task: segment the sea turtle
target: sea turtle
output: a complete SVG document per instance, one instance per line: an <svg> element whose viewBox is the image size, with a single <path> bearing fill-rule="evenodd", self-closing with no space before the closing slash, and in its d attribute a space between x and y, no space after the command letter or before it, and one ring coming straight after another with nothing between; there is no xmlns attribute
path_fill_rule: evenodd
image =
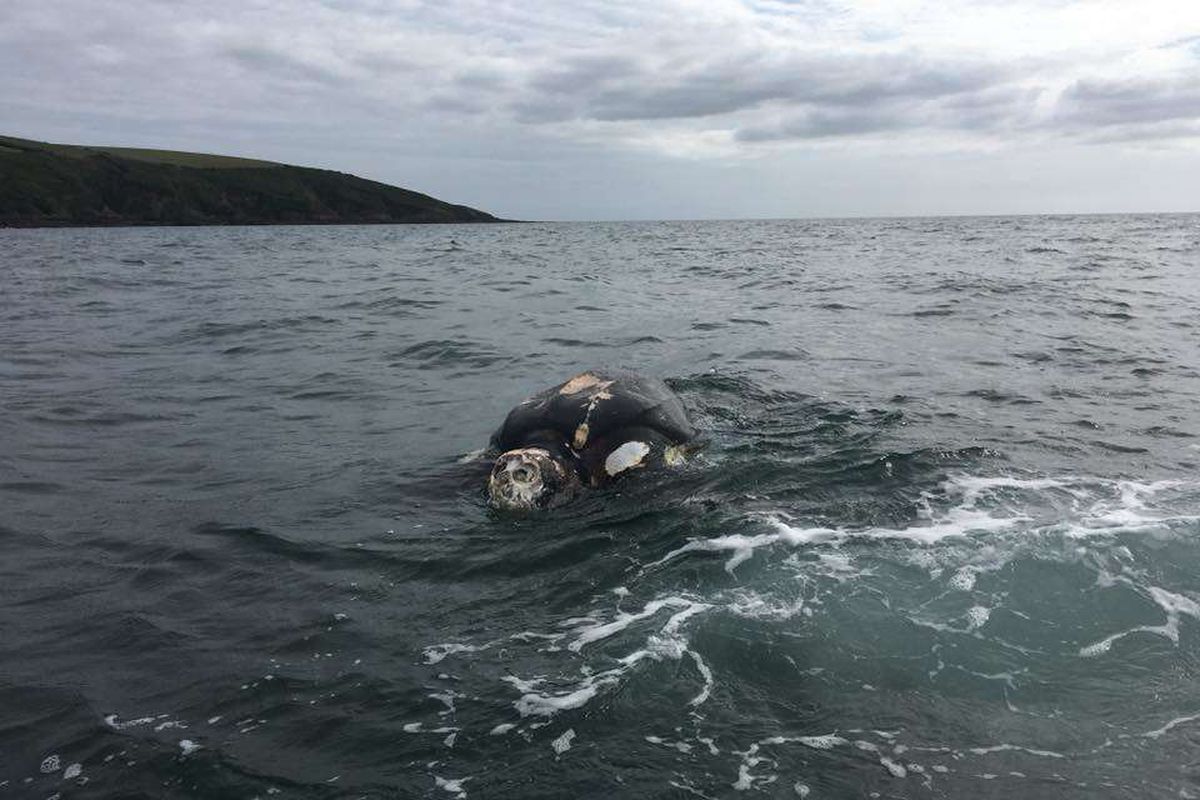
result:
<svg viewBox="0 0 1200 800"><path fill-rule="evenodd" d="M656 464L675 464L683 459L684 445L696 436L681 403L663 381L627 372L592 370L575 376L563 383L534 395L513 408L490 442L499 453L488 480L490 504L500 509L534 509L559 505L573 498L583 486L603 486L631 471Z"/></svg>

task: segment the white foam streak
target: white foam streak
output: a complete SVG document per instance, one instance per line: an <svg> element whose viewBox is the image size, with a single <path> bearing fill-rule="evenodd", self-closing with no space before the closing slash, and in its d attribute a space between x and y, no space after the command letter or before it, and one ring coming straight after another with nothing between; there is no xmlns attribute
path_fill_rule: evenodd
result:
<svg viewBox="0 0 1200 800"><path fill-rule="evenodd" d="M458 643L446 643L424 647L423 654L426 664L437 664L450 655L456 653L469 653L478 652L488 649L493 643L487 643L480 645L473 645Z"/></svg>
<svg viewBox="0 0 1200 800"><path fill-rule="evenodd" d="M741 764L739 767L739 772L737 780L731 784L732 788L737 791L746 791L753 787L753 777L750 772L750 766L747 764Z"/></svg>
<svg viewBox="0 0 1200 800"><path fill-rule="evenodd" d="M758 744L763 745L776 745L788 743L799 743L813 749L828 750L838 746L848 744L848 740L835 734L828 734L793 737L776 736L761 740Z"/></svg>
<svg viewBox="0 0 1200 800"><path fill-rule="evenodd" d="M1181 614L1200 620L1200 604L1188 597L1168 591L1156 586L1149 586L1144 589L1167 616L1166 621L1160 625L1147 625L1137 626L1111 635L1091 644L1080 648L1079 653L1081 657L1094 657L1108 652L1115 641L1135 633L1142 632L1163 636L1178 645Z"/></svg>
<svg viewBox="0 0 1200 800"><path fill-rule="evenodd" d="M1069 530L1067 534L1077 538L1117 530L1128 532L1145 532L1164 528L1172 524L1182 524L1200 521L1200 516L1189 515L1173 516L1156 513L1147 508L1147 502L1161 492L1176 489L1195 488L1197 483L1174 480L1162 480L1143 483L1131 481L1116 481L1117 499L1097 502L1088 511L1085 517Z"/></svg>
<svg viewBox="0 0 1200 800"><path fill-rule="evenodd" d="M685 599L674 596L648 602L640 612L634 613L619 612L616 619L608 623L591 625L582 629L575 640L567 646L573 652L579 652L586 645L609 637L627 628L638 621L652 617L664 608L681 608L689 609L697 605Z"/></svg>
<svg viewBox="0 0 1200 800"><path fill-rule="evenodd" d="M1153 599L1168 615L1169 619L1178 620L1179 615L1183 614L1200 620L1200 604L1188 597L1170 592L1155 586L1151 586L1146 588Z"/></svg>
<svg viewBox="0 0 1200 800"><path fill-rule="evenodd" d="M568 730L551 742L551 747L556 754L560 755L571 749L572 745L572 740L577 736L573 728Z"/></svg>
<svg viewBox="0 0 1200 800"><path fill-rule="evenodd" d="M849 529L795 526L774 515L763 519L774 530L758 534L732 534L687 542L646 567L653 568L691 552L729 552L724 568L731 573L753 556L756 550L781 544L793 547L830 542L836 544L848 538L904 539L924 546L981 533L1029 530L1057 531L1072 537L1162 529L1173 524L1200 522L1198 515L1166 515L1149 509L1148 501L1166 490L1200 488L1200 482L1165 480L1148 482L1120 481L1079 477L1046 478L982 477L959 475L944 481L939 492L958 501L945 510L933 511L934 493L924 494L919 514L925 523L901 528L881 528ZM1034 518L1004 497L1004 492L1065 493L1076 512L1068 519L1047 520ZM950 582L954 588L966 591L974 587L974 573L960 570Z"/></svg>
<svg viewBox="0 0 1200 800"><path fill-rule="evenodd" d="M990 619L991 610L982 606L974 606L968 609L966 616L968 625L967 630L972 631L976 630L982 627Z"/></svg>
<svg viewBox="0 0 1200 800"><path fill-rule="evenodd" d="M742 762L739 766L738 779L730 785L737 791L745 791L774 783L778 777L774 775L753 775L750 770L762 762L776 763L765 757L757 755L761 743L755 743L746 751L733 751L742 758Z"/></svg>
<svg viewBox="0 0 1200 800"><path fill-rule="evenodd" d="M774 533L753 535L733 534L708 539L691 541L665 555L646 568L660 565L685 553L706 552L732 552L725 564L725 571L732 574L734 569L749 560L758 548L783 544L791 547L843 540L851 536L863 536L878 539L906 539L926 546L950 537L1012 528L1014 524L1028 521L1023 517L992 517L988 512L959 509L937 522L902 529L884 528L872 528L861 530L842 530L834 528L795 528L778 518L769 517L766 522L774 528Z"/></svg>
<svg viewBox="0 0 1200 800"><path fill-rule="evenodd" d="M1200 719L1200 714L1175 718L1159 728L1139 735L1142 738L1148 738L1157 739L1179 725L1195 721Z"/></svg>
<svg viewBox="0 0 1200 800"><path fill-rule="evenodd" d="M462 784L471 779L470 778L450 779L445 779L438 776L434 776L435 783L437 787L449 793L454 794L461 798L467 796Z"/></svg>
<svg viewBox="0 0 1200 800"><path fill-rule="evenodd" d="M643 738L648 742L674 749L681 753L689 753L693 750L693 746L689 743L684 741L669 741L657 736L648 735Z"/></svg>
<svg viewBox="0 0 1200 800"><path fill-rule="evenodd" d="M1080 499L1087 497L1086 493L1076 487L1087 480L1083 478L1068 477L1060 478L1022 478L1006 476L989 477L962 475L957 475L948 479L944 485L947 489L956 489L961 492L964 506L975 507L983 496L997 489L1010 489L1022 491L1062 490Z"/></svg>
<svg viewBox="0 0 1200 800"><path fill-rule="evenodd" d="M687 631L690 620L709 611L776 622L800 618L784 635L807 636L805 616L821 615L828 608L826 592L838 582L872 574L858 568L857 548L837 546L862 539L897 539L917 545L932 545L952 537L974 537L967 548L906 547L904 553L947 590L920 607L913 623L933 630L982 639L1024 653L1034 652L995 637L1001 618L992 621L993 612L1018 615L993 588L989 574L1005 565L1019 536L1047 536L1058 546L1065 538L1167 528L1182 520L1200 519L1176 514L1194 509L1200 482L1165 481L1141 482L1082 477L1038 478L953 476L922 498L922 510L910 526L848 529L806 525L785 515L758 518L757 533L736 533L683 543L629 577L635 581L648 570L692 553L718 554L730 575L762 550L796 548L770 565L790 572L795 581L771 574L772 582L717 590L706 598L660 593L639 605L638 594L649 587L633 583L600 593L596 604L550 626L551 634L528 631L478 644L450 642L424 648L425 663L433 665L454 654L469 654L522 642L544 654L569 651L568 666L533 677L504 676L520 696L512 704L523 719L519 733L526 738L558 714L577 710L619 685L644 663L690 658L697 669L677 672L695 684L679 699L700 720L698 708L711 700L718 680L701 654L690 648ZM1100 656L1121 638L1140 631L1179 642L1182 617L1200 620L1200 594L1182 594L1132 581L1132 554L1115 546L1100 551L1067 542L1067 550L1091 566L1098 561L1112 571L1100 573L1099 588L1126 583L1160 607L1166 618L1115 633L1080 648L1079 656ZM793 743L817 750L851 744L847 739L831 734L763 739L744 754L733 789L762 789L777 778L758 765L770 761L758 746ZM874 747L873 759L897 776L922 774L924 767L898 761L900 753ZM1015 688L1014 671L986 674L943 662L940 654L931 678L949 667ZM954 753L981 755L1012 749L1047 758L1063 758L1059 753L1003 744ZM1200 720L1199 715L1179 718L1141 736L1155 740L1178 725ZM571 747L571 730L549 743L559 756ZM429 695L446 705L443 717L454 712L454 692ZM506 734L517 726L510 722L491 729L492 736ZM112 718L112 727L143 724L151 719L120 723ZM683 752L693 744L663 742ZM433 733L416 722L410 733ZM951 625L941 620L952 612Z"/></svg>
<svg viewBox="0 0 1200 800"><path fill-rule="evenodd" d="M687 703L692 706L697 706L701 705L708 700L715 685L714 677L711 670L696 651L690 649L689 654L692 658L701 674L704 677L705 683L700 693Z"/></svg>
<svg viewBox="0 0 1200 800"><path fill-rule="evenodd" d="M412 734L423 733L442 734L458 732L460 729L456 727L442 726L435 728L427 729L423 727L424 723L420 722L405 723L401 729L406 733Z"/></svg>
<svg viewBox="0 0 1200 800"><path fill-rule="evenodd" d="M522 717L531 716L550 717L564 710L580 708L594 698L602 687L617 683L623 670L616 669L587 676L575 690L560 694L551 694L529 691L531 685L512 676L503 678L525 692L513 705Z"/></svg>
<svg viewBox="0 0 1200 800"><path fill-rule="evenodd" d="M797 737L797 741L810 748L824 750L831 749L836 746L847 744L848 742L845 738L832 734L825 734L823 735Z"/></svg>
<svg viewBox="0 0 1200 800"><path fill-rule="evenodd" d="M568 647L572 652L580 652L585 645L609 638L641 621L651 619L664 609L677 609L658 630L648 636L643 646L618 659L618 667L592 674L586 674L569 691L547 692L537 689L544 679L524 680L515 676L507 676L503 679L524 693L513 705L522 716L550 717L562 711L580 708L592 700L602 688L618 683L625 672L644 660L681 659L689 650L680 630L688 619L711 608L710 604L693 601L682 597L669 596L646 603L637 613L616 612L616 618L609 622L601 623L593 617L581 617L568 621L577 626L576 637ZM706 686L690 704L695 705L706 700L713 684L712 673L697 655L693 654Z"/></svg>
<svg viewBox="0 0 1200 800"><path fill-rule="evenodd" d="M977 573L975 567L967 566L959 569L952 577L949 582L951 588L960 591L969 591L973 589L976 582L976 577Z"/></svg>
<svg viewBox="0 0 1200 800"><path fill-rule="evenodd" d="M754 619L781 621L790 619L800 614L811 614L811 610L806 606L803 598L797 598L789 601L773 602L752 590L739 590L733 594L732 601L724 608L738 616Z"/></svg>
<svg viewBox="0 0 1200 800"><path fill-rule="evenodd" d="M114 714L110 714L104 718L105 723L115 730L122 730L155 722L156 717L144 717L126 721L120 721L118 715Z"/></svg>
<svg viewBox="0 0 1200 800"><path fill-rule="evenodd" d="M1058 759L1065 758L1064 754L1052 751L1031 748L1009 744L1000 744L992 746L973 748L969 748L969 752L976 755L984 755L992 753L1010 751L1017 751L1037 756Z"/></svg>
<svg viewBox="0 0 1200 800"><path fill-rule="evenodd" d="M732 751L741 757L742 762L739 766L738 776L732 787L738 791L744 791L765 786L775 782L778 776L774 775L754 775L751 769L765 762L775 766L776 762L758 753L763 745L774 746L791 743L798 743L813 749L828 750L849 743L847 739L831 733L827 734L793 737L776 736L765 738L754 743L745 751ZM807 792L801 793L797 790L803 797Z"/></svg>
<svg viewBox="0 0 1200 800"><path fill-rule="evenodd" d="M767 521L776 527L776 532L753 535L734 534L703 540L693 540L681 547L670 552L657 561L647 565L647 569L656 567L680 555L690 552L720 552L724 551L733 553L724 566L731 574L735 568L753 555L754 550L781 542L793 546L829 540L840 536L841 532L835 529L819 528L798 529L790 527L776 519L772 518Z"/></svg>
<svg viewBox="0 0 1200 800"><path fill-rule="evenodd" d="M753 535L734 534L703 540L694 540L668 553L662 558L648 565L649 569L689 552L732 552L724 567L731 575L735 568L751 558L757 549L778 544L785 544L792 547L817 543L832 542L854 536L877 538L902 538L921 544L932 544L949 537L960 537L973 533L1003 530L1028 519L1021 517L995 518L986 512L960 509L946 518L929 525L898 529L876 528L853 531L820 527L806 528L794 527L775 517L765 520L776 532Z"/></svg>

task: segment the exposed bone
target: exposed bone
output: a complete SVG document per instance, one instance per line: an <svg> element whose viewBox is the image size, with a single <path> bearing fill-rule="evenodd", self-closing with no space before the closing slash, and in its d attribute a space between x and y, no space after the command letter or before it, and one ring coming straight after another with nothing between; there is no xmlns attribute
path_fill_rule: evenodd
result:
<svg viewBox="0 0 1200 800"><path fill-rule="evenodd" d="M605 461L605 471L610 476L614 476L626 470L644 466L643 460L651 450L649 445L640 441L630 441L624 443L609 454Z"/></svg>
<svg viewBox="0 0 1200 800"><path fill-rule="evenodd" d="M568 395L575 394L602 383L601 379L590 373L584 372L570 379L560 388L559 393L563 395Z"/></svg>

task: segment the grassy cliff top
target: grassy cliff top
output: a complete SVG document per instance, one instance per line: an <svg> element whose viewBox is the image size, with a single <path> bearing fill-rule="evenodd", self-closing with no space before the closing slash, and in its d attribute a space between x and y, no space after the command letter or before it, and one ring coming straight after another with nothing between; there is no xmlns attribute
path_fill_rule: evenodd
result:
<svg viewBox="0 0 1200 800"><path fill-rule="evenodd" d="M91 146L50 143L5 136L0 136L0 149L7 149L15 152L28 151L43 151L70 158L88 158L99 154L151 163L200 168L226 168L283 167L287 165L269 161L230 156L167 150L123 147Z"/></svg>
<svg viewBox="0 0 1200 800"><path fill-rule="evenodd" d="M414 191L332 171L222 155L139 148L55 144L0 135L0 225L34 226L57 225L353 224L372 223L495 222L496 218L480 210L449 203Z"/></svg>

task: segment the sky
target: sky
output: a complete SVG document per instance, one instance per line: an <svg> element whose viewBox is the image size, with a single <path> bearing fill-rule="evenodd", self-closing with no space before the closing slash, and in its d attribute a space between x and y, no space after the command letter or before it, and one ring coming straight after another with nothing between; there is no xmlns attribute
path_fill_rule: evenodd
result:
<svg viewBox="0 0 1200 800"><path fill-rule="evenodd" d="M238 155L345 171L520 219L677 219L1159 211L1200 211L1200 3L1195 0L713 0L522 2L504 0L128 0L3 0L0 4L0 133L56 142L151 147Z"/></svg>

